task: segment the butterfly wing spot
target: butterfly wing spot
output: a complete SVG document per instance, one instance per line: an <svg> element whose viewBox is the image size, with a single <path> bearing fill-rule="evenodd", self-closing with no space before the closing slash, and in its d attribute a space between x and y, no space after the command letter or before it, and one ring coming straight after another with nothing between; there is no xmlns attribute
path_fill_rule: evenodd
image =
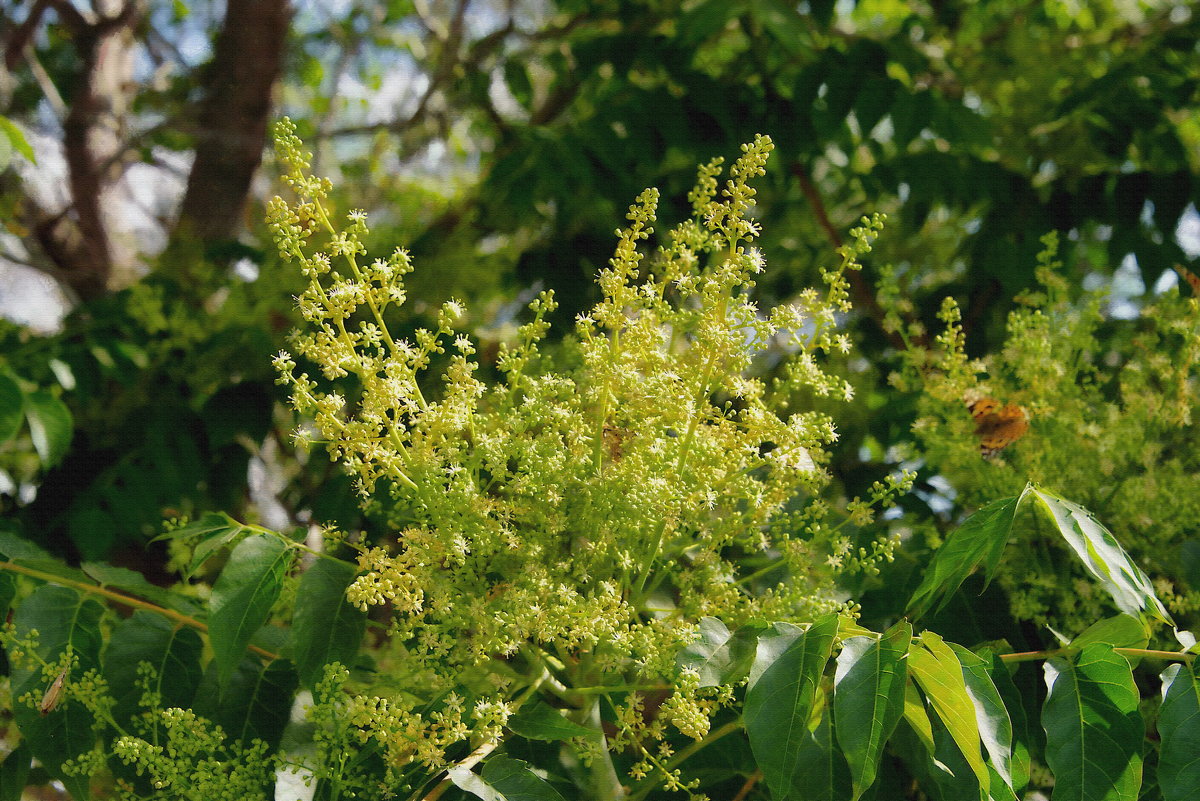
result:
<svg viewBox="0 0 1200 801"><path fill-rule="evenodd" d="M976 424L974 433L980 440L980 453L985 458L990 458L1025 434L1029 427L1029 422L1023 410L1015 404L1009 403L1002 406L998 400L988 397L982 397L969 403L968 408Z"/></svg>

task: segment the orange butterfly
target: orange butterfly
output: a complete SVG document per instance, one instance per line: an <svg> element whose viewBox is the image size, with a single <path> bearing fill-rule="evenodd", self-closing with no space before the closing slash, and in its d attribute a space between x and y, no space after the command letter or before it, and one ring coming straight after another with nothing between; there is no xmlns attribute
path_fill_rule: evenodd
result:
<svg viewBox="0 0 1200 801"><path fill-rule="evenodd" d="M1181 265L1177 264L1173 267L1179 275L1190 285L1194 296L1200 296L1200 277Z"/></svg>
<svg viewBox="0 0 1200 801"><path fill-rule="evenodd" d="M982 396L968 401L968 408L976 424L974 434L980 438L980 453L985 458L991 458L1001 450L1022 437L1029 430L1029 421L1024 411L1017 404L1009 403L1002 406L995 398Z"/></svg>

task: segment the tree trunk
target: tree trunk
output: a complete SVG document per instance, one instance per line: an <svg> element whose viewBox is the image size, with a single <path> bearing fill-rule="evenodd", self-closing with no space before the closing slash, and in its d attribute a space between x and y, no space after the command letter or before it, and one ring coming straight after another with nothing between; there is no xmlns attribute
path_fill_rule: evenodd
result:
<svg viewBox="0 0 1200 801"><path fill-rule="evenodd" d="M94 4L101 16L95 23L73 26L77 51L83 63L79 83L70 102L70 110L64 121L64 153L67 164L72 208L65 214L37 221L36 231L49 256L56 262L70 287L84 300L105 293L114 268L130 268L137 252L134 247L111 236L119 206L112 198L113 185L120 174L126 122L133 82L133 30L144 12L143 3L135 0L122 4L111 0Z"/></svg>
<svg viewBox="0 0 1200 801"><path fill-rule="evenodd" d="M260 164L271 110L272 89L280 73L291 12L289 0L229 0L226 14L204 82L206 91L199 115L195 157L173 239L209 245L235 239L241 229L243 211L253 175Z"/></svg>

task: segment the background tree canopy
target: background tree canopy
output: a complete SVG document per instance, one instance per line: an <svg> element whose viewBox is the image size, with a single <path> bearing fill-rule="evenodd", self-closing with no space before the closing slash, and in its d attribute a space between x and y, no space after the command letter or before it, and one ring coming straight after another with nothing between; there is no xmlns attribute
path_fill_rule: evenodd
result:
<svg viewBox="0 0 1200 801"><path fill-rule="evenodd" d="M198 519L215 510L277 530L330 524L385 540L395 526L386 509L360 505L350 478L316 451L296 450L291 433L304 422L287 406L270 362L302 319L294 301L306 279L273 251L264 208L283 171L266 153L268 123L286 112L313 153L312 173L332 178L331 207L370 215L363 243L375 254L407 247L418 267L406 283L411 300L388 319L394 336L437 327L443 301L465 300L483 372L499 376L501 345L512 341L525 306L543 289L556 292L548 351L601 296L593 277L610 259L629 202L648 186L659 187L661 220L688 218L696 166L768 133L776 147L752 208L771 267L754 289L763 309L791 302L820 281L860 218L882 211L889 219L860 272L846 273L854 309L844 320L854 356L823 355L821 366L855 388L848 403L798 393L794 401L831 414L838 428L829 469L842 506L899 467L916 471L916 486L891 513L857 532L856 548L883 532L904 543L884 573L845 580L868 625L891 625L920 581L931 552L966 515L1035 481L1096 512L1142 565L1182 627L1200 612L1200 422L1194 419L1199 356L1186 276L1200 272L1200 16L1192 2L712 0L498 0L159 2L137 0L11 0L0 8L0 308L0 528L23 534L72 564L102 560L139 569L154 582L170 583L171 546L158 539L164 519ZM978 616L957 596L935 621L958 643L1005 638L1030 650L1083 630L1108 608L1064 545L1030 522L984 597L1003 613ZM967 407L983 398L1017 406L1027 427L1001 452L981 459L978 440L1001 422ZM772 340L762 371L770 374L789 346Z"/></svg>

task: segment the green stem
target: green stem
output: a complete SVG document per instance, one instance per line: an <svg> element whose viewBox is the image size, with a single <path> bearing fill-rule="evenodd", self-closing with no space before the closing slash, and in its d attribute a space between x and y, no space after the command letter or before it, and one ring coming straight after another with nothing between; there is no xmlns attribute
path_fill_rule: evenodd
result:
<svg viewBox="0 0 1200 801"><path fill-rule="evenodd" d="M1129 657L1159 659L1169 661L1176 661L1191 662L1195 660L1195 654L1159 650L1113 647L1114 652ZM1014 653L999 655L999 659L1008 663L1017 663L1043 660L1059 656L1069 656L1080 649L1067 647L1058 649Z"/></svg>
<svg viewBox="0 0 1200 801"><path fill-rule="evenodd" d="M96 595L131 608L146 610L165 617L180 625L187 626L207 634L208 625L194 618L176 611L95 585L89 584L24 566L11 561L2 561L0 565L0 570L6 570L60 586L68 587L92 595ZM276 654L251 644L248 649L272 661L280 657Z"/></svg>

